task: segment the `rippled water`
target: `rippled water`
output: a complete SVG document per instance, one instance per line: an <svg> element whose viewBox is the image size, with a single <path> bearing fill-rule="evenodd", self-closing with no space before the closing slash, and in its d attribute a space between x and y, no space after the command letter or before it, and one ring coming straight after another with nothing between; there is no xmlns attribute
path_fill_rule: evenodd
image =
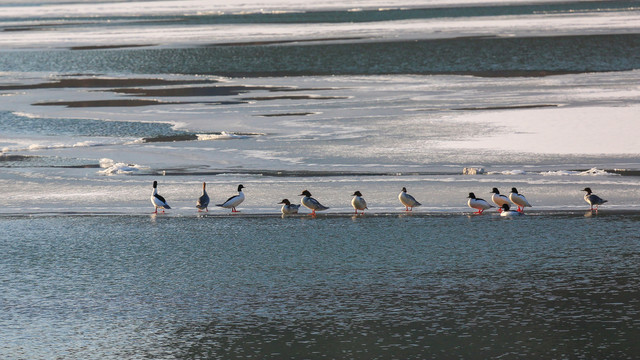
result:
<svg viewBox="0 0 640 360"><path fill-rule="evenodd" d="M639 288L640 238L637 232L640 216L629 213L584 217L581 212L564 215L532 215L510 221L494 216L472 217L449 215L288 218L267 216L221 217L122 216L0 217L0 329L2 358L214 358L221 359L244 358L466 358L638 358L640 318Z"/></svg>
<svg viewBox="0 0 640 360"><path fill-rule="evenodd" d="M43 71L76 72L93 71L139 73L154 73L211 74L229 76L341 75L354 74L488 74L498 76L531 72L559 72L612 71L630 70L640 67L640 36L636 34L611 35L539 37L525 38L464 38L440 40L307 45L303 44L271 46L245 44L241 46L227 46L223 45L191 48L73 51L58 50L34 52L26 51L0 53L0 66L7 71Z"/></svg>

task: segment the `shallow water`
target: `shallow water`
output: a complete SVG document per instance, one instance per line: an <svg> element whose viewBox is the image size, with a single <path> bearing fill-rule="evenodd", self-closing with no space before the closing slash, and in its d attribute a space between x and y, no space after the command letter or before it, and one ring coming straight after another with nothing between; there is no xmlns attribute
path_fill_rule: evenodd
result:
<svg viewBox="0 0 640 360"><path fill-rule="evenodd" d="M584 218L583 213L529 215L509 221L496 216L422 215L300 217L251 216L233 217L108 216L0 217L0 307L1 356L5 358L220 358L424 358L445 356L449 358L638 358L640 350L637 340L640 318L639 289L640 237L636 232L640 219L636 213L606 214Z"/></svg>
<svg viewBox="0 0 640 360"><path fill-rule="evenodd" d="M128 122L116 121L104 121L88 119L66 119L44 118L31 118L19 115L9 112L0 112L0 126L4 128L5 135L19 135L23 134L53 136L70 136L79 137L83 136L104 137L118 137L134 139L145 137L174 136L184 135L188 133L182 131L177 131L173 129L171 124L161 123Z"/></svg>

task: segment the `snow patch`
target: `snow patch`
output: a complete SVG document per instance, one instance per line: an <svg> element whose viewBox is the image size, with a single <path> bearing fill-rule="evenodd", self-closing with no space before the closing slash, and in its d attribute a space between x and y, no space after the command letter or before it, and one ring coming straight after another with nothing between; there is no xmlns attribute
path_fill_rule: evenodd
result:
<svg viewBox="0 0 640 360"><path fill-rule="evenodd" d="M541 172L540 174L544 176L620 176L620 174L612 173L600 169L594 168L584 171L579 171L563 170L553 171Z"/></svg>
<svg viewBox="0 0 640 360"><path fill-rule="evenodd" d="M149 168L140 165L134 164L128 164L120 162L116 163L114 160L106 158L102 158L99 163L101 168L104 170L99 170L98 173L104 175L130 175L137 172Z"/></svg>

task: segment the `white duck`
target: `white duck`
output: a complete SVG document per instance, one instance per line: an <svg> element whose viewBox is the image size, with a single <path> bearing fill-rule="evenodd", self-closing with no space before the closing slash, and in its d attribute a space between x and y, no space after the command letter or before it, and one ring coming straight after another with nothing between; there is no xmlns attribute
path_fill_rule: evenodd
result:
<svg viewBox="0 0 640 360"><path fill-rule="evenodd" d="M364 214L364 210L368 208L366 202L359 191L355 191L351 202L352 205L355 210L355 214L357 215L358 214L358 210L362 210L363 215Z"/></svg>
<svg viewBox="0 0 640 360"><path fill-rule="evenodd" d="M206 191L206 184L207 183L203 182L202 191L202 195L198 198L197 202L196 207L198 210L198 212L204 210L208 212L208 207L210 200L210 199Z"/></svg>
<svg viewBox="0 0 640 360"><path fill-rule="evenodd" d="M594 205L597 213L598 210L598 206L607 202L609 200L605 200L596 195L592 193L592 190L588 187L587 187L581 191L583 191L587 192L584 196L584 200L588 203L590 204L590 210L593 211L593 210Z"/></svg>
<svg viewBox="0 0 640 360"><path fill-rule="evenodd" d="M476 212L476 214L482 214L484 210L494 207L485 200L480 198L476 198L475 194L472 191L468 196L468 203L467 201L468 206L479 211Z"/></svg>
<svg viewBox="0 0 640 360"><path fill-rule="evenodd" d="M498 212L502 212L503 208L501 207L506 204L508 205L509 203L509 199L507 196L500 194L499 190L498 189L494 187L492 190L492 195L491 199L498 207Z"/></svg>
<svg viewBox="0 0 640 360"><path fill-rule="evenodd" d="M518 206L517 211L522 212L523 212L525 207L532 207L532 206L523 195L518 193L517 189L514 186L511 191L511 193L509 193L509 200Z"/></svg>
<svg viewBox="0 0 640 360"><path fill-rule="evenodd" d="M312 210L312 216L316 215L315 211L321 211L329 209L330 208L323 205L317 200L313 198L311 194L308 190L304 190L300 195L300 196L304 196L301 200L302 205Z"/></svg>
<svg viewBox="0 0 640 360"><path fill-rule="evenodd" d="M163 197L157 193L157 181L153 181L153 191L151 197L151 201L155 208L155 212L157 215L158 209L159 207L160 209L161 207L163 214L165 209L171 209L171 208Z"/></svg>
<svg viewBox="0 0 640 360"><path fill-rule="evenodd" d="M241 184L240 184L237 189L238 193L237 195L231 197L221 204L217 204L215 205L220 207L227 208L231 208L233 213L237 212L236 207L242 203L245 199L245 196L242 190L245 187Z"/></svg>
<svg viewBox="0 0 640 360"><path fill-rule="evenodd" d="M401 192L398 196L399 201L406 207L405 211L411 211L415 207L421 206L422 204L417 201L414 197L408 194L407 195L407 191L405 187L403 187Z"/></svg>
<svg viewBox="0 0 640 360"><path fill-rule="evenodd" d="M287 199L283 199L279 204L283 204L281 210L282 214L297 214L299 209L301 205L297 204L291 204L289 200Z"/></svg>

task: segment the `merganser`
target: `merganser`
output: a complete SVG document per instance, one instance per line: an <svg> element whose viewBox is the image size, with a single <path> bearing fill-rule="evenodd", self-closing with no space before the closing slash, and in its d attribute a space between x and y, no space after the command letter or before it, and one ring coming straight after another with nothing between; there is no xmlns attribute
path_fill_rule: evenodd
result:
<svg viewBox="0 0 640 360"><path fill-rule="evenodd" d="M202 189L202 195L198 198L196 206L199 212L203 210L207 211L208 213L208 207L210 200L205 188L206 188L206 184L207 183L203 182Z"/></svg>
<svg viewBox="0 0 640 360"><path fill-rule="evenodd" d="M514 186L511 191L511 193L509 193L509 198L511 202L518 206L517 211L522 212L524 211L524 207L532 207L532 205L528 202L524 196L524 195L518 193L517 189Z"/></svg>
<svg viewBox="0 0 640 360"><path fill-rule="evenodd" d="M501 206L500 216L507 217L519 216L523 215L523 213L518 211L510 210L510 205L507 203L506 203Z"/></svg>
<svg viewBox="0 0 640 360"><path fill-rule="evenodd" d="M597 213L598 210L598 206L607 202L609 200L605 200L596 195L592 193L592 190L588 187L587 187L581 191L586 191L586 193L584 196L584 200L588 203L590 204L590 210L593 211L593 210L594 205Z"/></svg>
<svg viewBox="0 0 640 360"><path fill-rule="evenodd" d="M158 210L159 207L160 209L161 207L163 214L165 209L171 209L171 208L163 197L157 193L157 181L153 181L153 191L151 197L151 201L155 208L155 209L154 213L157 214Z"/></svg>
<svg viewBox="0 0 640 360"><path fill-rule="evenodd" d="M476 198L475 194L472 191L468 196L468 206L474 209L475 209L479 210L475 213L478 214L482 214L484 210L494 207L485 200L480 198Z"/></svg>
<svg viewBox="0 0 640 360"><path fill-rule="evenodd" d="M238 193L237 195L231 197L221 204L217 204L215 205L220 207L227 208L231 208L233 213L237 212L236 207L242 203L245 199L245 196L242 190L245 187L241 184L240 184L237 189Z"/></svg>
<svg viewBox="0 0 640 360"><path fill-rule="evenodd" d="M401 192L398 196L399 201L406 207L405 211L411 211L415 207L421 206L422 204L417 201L414 197L408 194L407 195L407 191L405 187L403 187Z"/></svg>
<svg viewBox="0 0 640 360"><path fill-rule="evenodd" d="M312 216L316 216L315 212L317 211L321 211L329 209L329 207L327 207L321 204L315 199L310 196L312 196L310 192L308 190L304 190L300 195L300 196L304 196L301 200L302 205L312 210Z"/></svg>
<svg viewBox="0 0 640 360"><path fill-rule="evenodd" d="M299 209L301 205L297 204L291 204L289 200L287 199L283 199L279 204L283 204L282 208L281 209L282 214L297 214Z"/></svg>
<svg viewBox="0 0 640 360"><path fill-rule="evenodd" d="M500 194L499 190L498 189L494 187L492 190L492 195L491 199L498 207L498 212L502 212L503 208L501 207L505 204L509 205L509 200L507 196Z"/></svg>
<svg viewBox="0 0 640 360"><path fill-rule="evenodd" d="M351 202L352 205L355 210L355 214L357 215L358 214L358 210L362 210L363 215L366 208L367 210L367 206L366 202L359 191L355 191L352 196L354 196Z"/></svg>

